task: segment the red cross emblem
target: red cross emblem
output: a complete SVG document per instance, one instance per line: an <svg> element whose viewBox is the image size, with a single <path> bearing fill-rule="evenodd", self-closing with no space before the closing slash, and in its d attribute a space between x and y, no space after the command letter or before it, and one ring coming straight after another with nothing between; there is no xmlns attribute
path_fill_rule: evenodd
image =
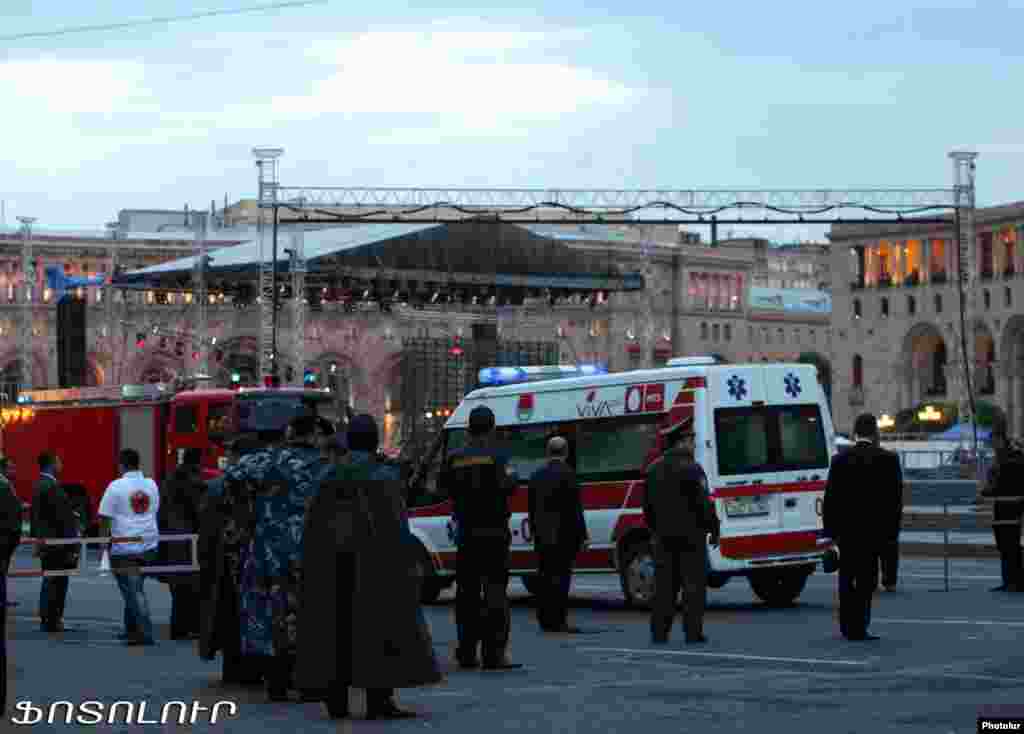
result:
<svg viewBox="0 0 1024 734"><path fill-rule="evenodd" d="M144 491L138 491L130 496L130 504L132 509L135 514L144 514L150 509L150 498Z"/></svg>

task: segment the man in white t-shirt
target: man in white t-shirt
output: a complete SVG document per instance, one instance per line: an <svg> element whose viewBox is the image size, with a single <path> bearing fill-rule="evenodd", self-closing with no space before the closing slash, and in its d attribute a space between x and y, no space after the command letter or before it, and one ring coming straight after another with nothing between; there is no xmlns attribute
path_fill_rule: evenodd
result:
<svg viewBox="0 0 1024 734"><path fill-rule="evenodd" d="M159 506L159 488L153 480L145 477L140 470L140 455L135 449L125 449L120 452L120 463L123 473L122 477L111 482L104 494L99 507L101 534L111 537L141 537L142 542L111 544L110 549L111 568L125 603L125 631L120 638L128 645L154 645L155 640L148 602L143 589L145 577L141 572L144 566L156 562L159 532L157 518Z"/></svg>

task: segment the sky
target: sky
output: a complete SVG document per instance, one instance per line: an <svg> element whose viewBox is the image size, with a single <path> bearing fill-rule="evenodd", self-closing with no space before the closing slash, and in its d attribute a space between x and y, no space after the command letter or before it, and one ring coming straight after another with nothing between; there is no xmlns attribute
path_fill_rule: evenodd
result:
<svg viewBox="0 0 1024 734"><path fill-rule="evenodd" d="M101 227L125 208L201 208L256 195L252 147L282 146L281 184L297 186L433 186L563 188L871 188L952 186L951 149L976 149L978 205L1024 200L1019 174L1024 164L1022 2L931 2L929 8L891 0L814 6L805 2L686 3L639 0L615 3L569 0L542 6L512 5L481 11L479 4L406 5L386 0L358 4L347 0L137 27L10 40L13 35L268 4L267 0L97 0L2 0L0 11L0 192L8 225L19 215L38 217L37 226ZM797 236L783 228L723 228L727 234L759 234L773 239Z"/></svg>

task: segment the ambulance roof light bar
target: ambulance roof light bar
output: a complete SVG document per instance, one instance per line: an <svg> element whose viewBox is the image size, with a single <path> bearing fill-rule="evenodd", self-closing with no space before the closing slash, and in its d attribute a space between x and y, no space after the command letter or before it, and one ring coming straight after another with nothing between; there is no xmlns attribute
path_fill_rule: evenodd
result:
<svg viewBox="0 0 1024 734"><path fill-rule="evenodd" d="M715 365L720 362L713 356L701 356L697 357L680 357L669 359L665 366L669 367L679 367L700 366Z"/></svg>
<svg viewBox="0 0 1024 734"><path fill-rule="evenodd" d="M481 369L478 374L478 382L481 387L486 387L580 377L602 374L607 374L608 370L604 365L577 365L505 367L494 367Z"/></svg>

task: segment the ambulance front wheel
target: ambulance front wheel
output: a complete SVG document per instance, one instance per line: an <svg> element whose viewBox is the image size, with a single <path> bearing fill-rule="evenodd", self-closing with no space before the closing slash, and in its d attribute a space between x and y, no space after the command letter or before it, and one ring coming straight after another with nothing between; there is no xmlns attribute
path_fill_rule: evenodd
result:
<svg viewBox="0 0 1024 734"><path fill-rule="evenodd" d="M749 582L755 595L771 607L784 607L792 605L804 590L813 567L809 570L802 568L790 569L766 570L752 574L749 578Z"/></svg>

